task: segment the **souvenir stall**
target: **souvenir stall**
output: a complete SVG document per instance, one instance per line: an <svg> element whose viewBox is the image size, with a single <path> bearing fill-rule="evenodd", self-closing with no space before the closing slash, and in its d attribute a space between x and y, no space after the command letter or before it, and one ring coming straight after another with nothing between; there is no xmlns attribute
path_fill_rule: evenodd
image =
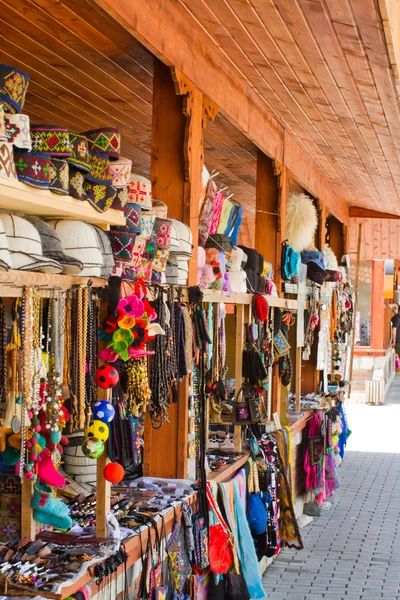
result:
<svg viewBox="0 0 400 600"><path fill-rule="evenodd" d="M337 381L336 364L344 381L345 347L351 326L351 302L342 280L322 285L312 277L329 268L318 263L321 253L310 247L317 225L309 225L309 239L298 244L289 235L295 219L289 193L291 174L253 147L256 180L253 222L241 197L222 192L225 173L213 170L214 151L204 165L204 152L212 142L206 127L215 121L219 108L176 69L169 69L154 59L150 174L143 166L143 155L136 149L125 159L121 148L132 149L132 132L123 133L114 121L128 119L118 108L107 126L96 117L91 128L74 126L44 125L46 109L35 109L36 81L32 73L31 122L23 107L31 76L18 67L0 66L0 308L1 356L0 443L1 462L0 595L7 597L96 598L104 593L148 599L179 598L203 600L214 589L222 597L264 598L257 562L275 557L282 546L302 548L293 499L293 433L304 430L309 413L303 415L301 360L311 356L318 331L323 394ZM310 488L323 499L331 492L332 466L338 446L332 438L324 461L325 477L311 469ZM332 431L339 432L338 407L330 407ZM287 419L291 389L294 393L295 413ZM303 263L312 286L307 301ZM315 326L316 315L331 326ZM312 448L313 468L319 449ZM306 328L301 340L304 306ZM79 110L76 122L87 122Z"/></svg>

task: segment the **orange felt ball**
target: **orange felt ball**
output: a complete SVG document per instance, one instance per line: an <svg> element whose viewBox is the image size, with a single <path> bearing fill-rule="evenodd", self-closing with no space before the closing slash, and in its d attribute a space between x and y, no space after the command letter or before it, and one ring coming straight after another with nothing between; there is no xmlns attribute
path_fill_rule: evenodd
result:
<svg viewBox="0 0 400 600"><path fill-rule="evenodd" d="M103 474L106 480L112 483L119 483L123 479L125 472L123 467L118 463L114 463L110 462L104 467Z"/></svg>

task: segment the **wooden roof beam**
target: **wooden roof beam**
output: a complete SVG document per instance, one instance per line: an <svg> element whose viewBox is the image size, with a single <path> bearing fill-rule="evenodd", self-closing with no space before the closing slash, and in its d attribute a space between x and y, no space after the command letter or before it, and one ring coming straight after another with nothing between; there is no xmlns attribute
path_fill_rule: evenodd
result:
<svg viewBox="0 0 400 600"><path fill-rule="evenodd" d="M400 219L400 215L393 214L380 212L353 206L349 208L349 218L363 218L386 219L392 219L396 220Z"/></svg>

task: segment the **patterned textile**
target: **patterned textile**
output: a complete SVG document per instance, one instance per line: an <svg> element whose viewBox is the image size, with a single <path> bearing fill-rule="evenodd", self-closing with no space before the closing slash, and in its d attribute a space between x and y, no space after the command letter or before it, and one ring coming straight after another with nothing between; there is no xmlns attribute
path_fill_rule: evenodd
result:
<svg viewBox="0 0 400 600"><path fill-rule="evenodd" d="M21 531L21 483L19 477L12 473L0 472L0 542L6 543L13 539L19 539Z"/></svg>
<svg viewBox="0 0 400 600"><path fill-rule="evenodd" d="M66 160L58 159L52 159L50 167L50 182L49 189L54 193L62 195L69 195L69 166Z"/></svg>
<svg viewBox="0 0 400 600"><path fill-rule="evenodd" d="M129 233L114 231L109 231L108 234L113 250L115 260L130 262L133 257L133 251L135 236Z"/></svg>
<svg viewBox="0 0 400 600"><path fill-rule="evenodd" d="M117 191L112 185L107 185L96 183L89 181L85 181L83 185L84 190L87 194L88 200L93 207L100 212L106 212L111 206L113 202L116 195Z"/></svg>
<svg viewBox="0 0 400 600"><path fill-rule="evenodd" d="M223 204L226 197L220 192L216 192L214 199L214 206L213 211L212 220L209 232L211 234L216 234L222 211Z"/></svg>
<svg viewBox="0 0 400 600"><path fill-rule="evenodd" d="M109 127L87 131L82 134L88 139L89 147L93 151L101 153L111 157L119 158L120 154L121 137L119 129Z"/></svg>
<svg viewBox="0 0 400 600"><path fill-rule="evenodd" d="M16 165L18 179L34 187L43 188L48 188L50 181L51 156L48 154L41 154L33 152L27 153L15 150L14 153L15 167Z"/></svg>
<svg viewBox="0 0 400 600"><path fill-rule="evenodd" d="M64 128L56 126L33 125L31 128L32 147L35 152L45 153L57 158L67 158L72 156L68 130Z"/></svg>
<svg viewBox="0 0 400 600"><path fill-rule="evenodd" d="M86 176L87 179L94 182L94 183L111 184L112 178L110 168L110 161L108 157L102 154L90 152L91 167L89 172Z"/></svg>
<svg viewBox="0 0 400 600"><path fill-rule="evenodd" d="M112 175L112 182L114 187L118 189L123 188L129 185L130 176L132 165L132 161L128 159L124 158L119 159L111 162L110 167Z"/></svg>
<svg viewBox="0 0 400 600"><path fill-rule="evenodd" d="M5 114L4 107L0 102L0 142L3 141L7 141L7 136L5 120Z"/></svg>
<svg viewBox="0 0 400 600"><path fill-rule="evenodd" d="M152 272L151 281L153 284L160 284L164 281L163 280L162 272L154 269L154 260L153 263L153 268Z"/></svg>
<svg viewBox="0 0 400 600"><path fill-rule="evenodd" d="M199 228L199 245L204 247L208 237L213 218L214 208L214 202L215 196L217 192L217 187L213 179L209 180L207 185L206 196L202 209L200 217Z"/></svg>
<svg viewBox="0 0 400 600"><path fill-rule="evenodd" d="M87 200L88 198L83 186L85 181L85 177L83 173L76 169L71 167L69 170L69 194L73 197L79 200Z"/></svg>
<svg viewBox="0 0 400 600"><path fill-rule="evenodd" d="M176 523L169 539L168 540L166 547L170 563L176 590L179 595L182 591L185 583L191 572L191 567L185 548L182 533L181 526Z"/></svg>
<svg viewBox="0 0 400 600"><path fill-rule="evenodd" d="M26 94L30 79L28 75L18 69L4 65L0 65L0 99L4 104L5 110L12 113L21 112L23 108Z"/></svg>
<svg viewBox="0 0 400 600"><path fill-rule="evenodd" d="M13 114L9 113L4 116L4 124L6 132L7 141L17 147L24 150L31 151L32 147L30 132L30 121L28 115L18 114ZM1 118L1 110L0 112L0 120Z"/></svg>
<svg viewBox="0 0 400 600"><path fill-rule="evenodd" d="M155 254L155 257L153 263L153 269L156 271L160 272L164 272L166 268L169 255L169 250L162 249L158 248Z"/></svg>
<svg viewBox="0 0 400 600"><path fill-rule="evenodd" d="M157 236L157 242L158 248L163 249L169 250L171 243L171 238L172 222L168 219L164 219L156 217L154 225L154 232Z"/></svg>
<svg viewBox="0 0 400 600"><path fill-rule="evenodd" d="M146 244L146 240L145 240L139 236L132 236L135 237L134 242L132 254L131 264L133 268L138 268L141 264L141 260L145 250Z"/></svg>
<svg viewBox="0 0 400 600"><path fill-rule="evenodd" d="M112 207L114 209L121 210L129 201L129 186L125 186L125 187L117 189L117 194Z"/></svg>
<svg viewBox="0 0 400 600"><path fill-rule="evenodd" d="M155 221L155 215L143 213L142 211L140 224L141 230L141 237L145 239L147 239L152 235Z"/></svg>
<svg viewBox="0 0 400 600"><path fill-rule="evenodd" d="M154 260L157 249L157 239L155 234L152 234L146 241L145 249L143 254L143 258L146 259L150 260Z"/></svg>
<svg viewBox="0 0 400 600"><path fill-rule="evenodd" d="M181 306L184 318L185 328L185 360L188 373L193 372L194 365L193 360L193 332L191 315L190 315L188 307L184 305Z"/></svg>
<svg viewBox="0 0 400 600"><path fill-rule="evenodd" d="M17 179L17 175L16 168L14 162L14 157L13 148L12 144L5 142L0 142L0 176L9 179Z"/></svg>
<svg viewBox="0 0 400 600"><path fill-rule="evenodd" d="M132 203L128 203L123 207L115 206L115 200L112 207L123 212L126 220L126 225L122 226L116 226L112 229L131 233L140 234L141 230L141 213L142 213L140 205Z"/></svg>
<svg viewBox="0 0 400 600"><path fill-rule="evenodd" d="M236 246L238 241L239 230L242 222L243 216L243 207L236 205L232 208L225 233L231 240L232 244Z"/></svg>
<svg viewBox="0 0 400 600"><path fill-rule="evenodd" d="M89 173L90 169L90 157L89 152L88 141L86 137L82 135L70 132L69 133L69 138L70 148L72 155L68 158L68 162L72 165Z"/></svg>
<svg viewBox="0 0 400 600"><path fill-rule="evenodd" d="M145 281L150 282L152 278L152 271L153 261L148 259L142 258L140 262L140 266L137 269L137 278L143 279Z"/></svg>
<svg viewBox="0 0 400 600"><path fill-rule="evenodd" d="M150 180L142 176L134 174L131 174L130 180L129 191L129 201L136 203L141 205L142 209L147 210L152 209L152 188Z"/></svg>
<svg viewBox="0 0 400 600"><path fill-rule="evenodd" d="M233 205L229 200L225 199L223 203L223 205L219 224L217 229L217 233L224 234L228 226L229 219L233 208Z"/></svg>

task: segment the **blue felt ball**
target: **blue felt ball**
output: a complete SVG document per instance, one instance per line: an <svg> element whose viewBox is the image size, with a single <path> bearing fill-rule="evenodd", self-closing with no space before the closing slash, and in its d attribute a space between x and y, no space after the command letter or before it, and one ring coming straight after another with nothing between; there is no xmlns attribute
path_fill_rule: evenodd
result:
<svg viewBox="0 0 400 600"><path fill-rule="evenodd" d="M107 424L113 420L115 416L115 410L111 403L104 401L97 401L93 407L93 417L95 420L99 420Z"/></svg>

